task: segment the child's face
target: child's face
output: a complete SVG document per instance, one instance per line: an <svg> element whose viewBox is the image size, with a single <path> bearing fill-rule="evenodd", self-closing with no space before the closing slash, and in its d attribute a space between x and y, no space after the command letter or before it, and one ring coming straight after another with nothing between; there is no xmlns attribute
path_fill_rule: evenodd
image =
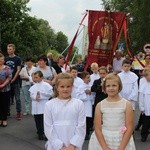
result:
<svg viewBox="0 0 150 150"><path fill-rule="evenodd" d="M70 72L73 78L76 78L77 76L77 70L71 70L71 72Z"/></svg>
<svg viewBox="0 0 150 150"><path fill-rule="evenodd" d="M91 68L91 69L93 73L97 73L98 71L98 67L95 67Z"/></svg>
<svg viewBox="0 0 150 150"><path fill-rule="evenodd" d="M90 81L90 75L87 75L83 80L84 82L88 84Z"/></svg>
<svg viewBox="0 0 150 150"><path fill-rule="evenodd" d="M122 67L122 69L126 72L130 71L131 67L131 65L129 64L124 64Z"/></svg>
<svg viewBox="0 0 150 150"><path fill-rule="evenodd" d="M144 76L149 83L150 81L150 72L147 72Z"/></svg>
<svg viewBox="0 0 150 150"><path fill-rule="evenodd" d="M59 98L63 99L67 99L71 96L72 88L72 84L71 80L67 79L60 79L57 89L58 95Z"/></svg>
<svg viewBox="0 0 150 150"><path fill-rule="evenodd" d="M107 96L113 97L117 96L119 92L119 85L117 80L113 79L108 79L110 80L107 80L105 85L106 87L106 93L109 95Z"/></svg>
<svg viewBox="0 0 150 150"><path fill-rule="evenodd" d="M108 73L104 70L99 70L100 79L101 78L105 78L107 74Z"/></svg>
<svg viewBox="0 0 150 150"><path fill-rule="evenodd" d="M38 74L34 74L36 75L32 75L34 76L32 77L34 82L37 82L35 83L40 82L42 81L42 79Z"/></svg>

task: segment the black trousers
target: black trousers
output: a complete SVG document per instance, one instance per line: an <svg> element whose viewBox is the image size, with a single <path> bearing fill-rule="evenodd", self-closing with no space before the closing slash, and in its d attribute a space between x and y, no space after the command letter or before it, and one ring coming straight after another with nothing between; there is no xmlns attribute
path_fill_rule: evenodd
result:
<svg viewBox="0 0 150 150"><path fill-rule="evenodd" d="M141 113L139 118L137 126L140 128L143 124L143 120L145 115Z"/></svg>
<svg viewBox="0 0 150 150"><path fill-rule="evenodd" d="M37 114L39 115L34 115L35 125L36 123L37 134L39 135L43 135L44 133L44 125L43 118L43 114Z"/></svg>
<svg viewBox="0 0 150 150"><path fill-rule="evenodd" d="M10 91L6 92L0 92L0 120L5 120L3 121L7 120L7 116L8 108L10 97Z"/></svg>
<svg viewBox="0 0 150 150"><path fill-rule="evenodd" d="M150 125L150 116L147 116L143 115L143 124L141 132L141 137L143 138L147 138L149 133Z"/></svg>
<svg viewBox="0 0 150 150"><path fill-rule="evenodd" d="M86 117L86 135L90 135L90 131L92 118L90 117Z"/></svg>

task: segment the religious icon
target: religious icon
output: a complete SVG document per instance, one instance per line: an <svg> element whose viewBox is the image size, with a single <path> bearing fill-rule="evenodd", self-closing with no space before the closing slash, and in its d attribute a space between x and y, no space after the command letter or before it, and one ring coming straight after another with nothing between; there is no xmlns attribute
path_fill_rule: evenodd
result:
<svg viewBox="0 0 150 150"><path fill-rule="evenodd" d="M101 37L102 39L100 48L103 49L110 49L112 42L112 38L111 40L112 36L112 32L111 25L110 25L106 22L104 22L104 24L102 28L101 29Z"/></svg>
<svg viewBox="0 0 150 150"><path fill-rule="evenodd" d="M97 38L94 45L94 49L100 49L101 40L100 42L100 36L97 36Z"/></svg>
<svg viewBox="0 0 150 150"><path fill-rule="evenodd" d="M103 28L102 26L101 30L102 42L102 43L106 43L106 45L109 41L109 37L110 33L109 29L110 31L109 26L105 21Z"/></svg>

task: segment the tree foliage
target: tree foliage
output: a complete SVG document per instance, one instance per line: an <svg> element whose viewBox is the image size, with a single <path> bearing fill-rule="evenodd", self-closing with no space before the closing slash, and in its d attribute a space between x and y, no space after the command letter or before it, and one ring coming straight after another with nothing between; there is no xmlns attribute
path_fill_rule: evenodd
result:
<svg viewBox="0 0 150 150"><path fill-rule="evenodd" d="M30 9L27 6L27 2L28 4L29 0L1 0L0 5L0 43L2 51L6 54L6 47L8 43L14 43L16 46L16 50L19 55L24 58L28 56L31 56L35 58L39 55L43 53L45 53L50 49L57 50L58 52L62 52L68 45L68 39L66 35L62 32L55 33L55 32L46 20L40 19L35 18L37 17L31 17L29 14Z"/></svg>
<svg viewBox="0 0 150 150"><path fill-rule="evenodd" d="M56 50L61 53L67 48L68 44L68 39L66 35L64 35L64 33L60 31L61 32L57 32L56 37L57 42L56 46Z"/></svg>
<svg viewBox="0 0 150 150"><path fill-rule="evenodd" d="M150 29L149 31L150 17L149 9L150 1L148 0L141 1L139 0L108 0L102 0L105 9L109 8L112 11L117 11L126 12L130 15L128 16L129 26L129 33L131 41L131 45L133 50L139 51L143 49L143 45L146 43L150 43Z"/></svg>

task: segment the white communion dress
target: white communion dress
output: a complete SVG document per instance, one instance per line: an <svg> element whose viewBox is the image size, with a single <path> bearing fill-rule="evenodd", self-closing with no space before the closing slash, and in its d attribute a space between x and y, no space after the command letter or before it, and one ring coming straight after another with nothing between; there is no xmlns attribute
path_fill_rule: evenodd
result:
<svg viewBox="0 0 150 150"><path fill-rule="evenodd" d="M102 132L104 136L106 143L111 150L117 150L120 144L124 134L122 130L125 126L125 113L127 100L126 100L123 98L117 102L110 102L105 99L99 103L101 103L101 109L103 120L102 128ZM93 132L90 139L89 144L88 150L102 150L102 148L99 143L95 134L95 132ZM132 135L131 137L128 144L125 149L126 150L136 150L135 146Z"/></svg>

